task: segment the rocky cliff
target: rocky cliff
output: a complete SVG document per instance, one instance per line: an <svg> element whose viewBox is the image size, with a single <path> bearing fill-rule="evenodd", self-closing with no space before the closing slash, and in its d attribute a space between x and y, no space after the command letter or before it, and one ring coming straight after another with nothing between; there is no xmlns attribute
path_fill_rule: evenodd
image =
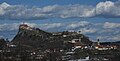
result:
<svg viewBox="0 0 120 61"><path fill-rule="evenodd" d="M4 49L2 48L6 45L6 41L2 38L0 40L0 49Z"/></svg>

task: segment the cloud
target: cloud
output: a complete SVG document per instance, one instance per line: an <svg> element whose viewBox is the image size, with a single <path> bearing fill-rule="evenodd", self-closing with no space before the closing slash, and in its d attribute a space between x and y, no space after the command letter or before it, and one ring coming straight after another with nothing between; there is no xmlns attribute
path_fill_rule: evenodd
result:
<svg viewBox="0 0 120 61"><path fill-rule="evenodd" d="M103 28L120 28L120 23L115 23L105 22L103 26Z"/></svg>
<svg viewBox="0 0 120 61"><path fill-rule="evenodd" d="M63 10L61 11L60 16L62 18L69 18L76 17L74 18L79 17L77 18L84 17L90 17L94 16L94 10L92 6L88 6L76 4L77 5L71 5L65 6Z"/></svg>
<svg viewBox="0 0 120 61"><path fill-rule="evenodd" d="M81 33L86 34L94 33L97 32L97 29L93 28L84 28L80 29Z"/></svg>
<svg viewBox="0 0 120 61"><path fill-rule="evenodd" d="M5 2L1 4L0 5L0 19L5 19L20 20L34 20L41 19L56 18L78 18L85 17L83 18L90 17L100 17L111 18L120 17L120 3L118 3L110 1L107 1L103 2L99 2L96 6L86 5L75 4L71 5L52 5L41 7L30 7L23 5L11 5ZM120 2L119 0L118 2Z"/></svg>
<svg viewBox="0 0 120 61"><path fill-rule="evenodd" d="M120 6L120 5L117 5L117 3L109 1L105 1L107 2L101 2L97 4L95 10L96 8L96 16L110 18L108 17L112 18L116 17L120 17L120 13L119 15L120 11L120 8L119 10ZM118 2L119 2L119 1L118 0Z"/></svg>
<svg viewBox="0 0 120 61"><path fill-rule="evenodd" d="M116 34L118 35L105 36L106 35L99 36L101 35L97 36L97 39L100 39L100 41L104 42L108 41L107 42L113 41L111 42L120 41L120 34Z"/></svg>
<svg viewBox="0 0 120 61"><path fill-rule="evenodd" d="M10 5L4 2L4 4L3 2L0 6L0 15L2 15L6 12L3 10L8 9L6 8L10 6Z"/></svg>
<svg viewBox="0 0 120 61"><path fill-rule="evenodd" d="M0 24L0 31L11 30L17 30L19 25L20 24L15 23L11 24L3 23L5 24Z"/></svg>
<svg viewBox="0 0 120 61"><path fill-rule="evenodd" d="M65 24L59 23L48 23L42 24L32 23L26 22L24 23L32 27L37 27L44 30L53 29L58 28L63 26ZM18 30L20 24L23 24L21 23L13 23L11 24L7 23L3 23L5 24L0 24L0 31L4 31L13 30Z"/></svg>
<svg viewBox="0 0 120 61"><path fill-rule="evenodd" d="M86 21L79 21L81 22L77 22L73 23L73 22L69 24L68 23L67 29L75 29L76 28L88 26L90 23Z"/></svg>
<svg viewBox="0 0 120 61"><path fill-rule="evenodd" d="M102 2L98 3L95 9L96 9L96 14L98 15L102 15L100 16L105 15L111 14L112 15L113 14L112 10L114 9L112 8L116 8L115 7L114 3L110 1L105 1L107 2ZM111 12L111 13L110 14L110 12Z"/></svg>
<svg viewBox="0 0 120 61"><path fill-rule="evenodd" d="M2 19L6 19L21 20L21 19L30 20L41 19L54 18L58 17L59 18L64 18L79 17L90 17L94 15L90 14L94 12L91 6L86 6L77 4L73 5L66 5L62 6L58 5L46 6L41 8L37 7L32 7L28 8L27 6L21 5L10 5L6 3L2 3L0 6L2 6L0 10L1 12L1 14L0 18Z"/></svg>
<svg viewBox="0 0 120 61"><path fill-rule="evenodd" d="M113 40L120 41L120 34L116 35L115 37L111 38Z"/></svg>
<svg viewBox="0 0 120 61"><path fill-rule="evenodd" d="M105 23L100 23L102 24L96 26L99 27L95 29L97 29L97 33L96 31L95 35L91 35L96 37L93 38L101 39L99 40L104 42L105 41L109 42L110 41L114 42L115 41L120 41L120 37L119 39L120 33L119 29L120 27L120 23L108 22L103 22Z"/></svg>
<svg viewBox="0 0 120 61"><path fill-rule="evenodd" d="M62 23L47 23L45 24L38 25L41 26L39 27L45 30L53 29L62 27L64 24Z"/></svg>

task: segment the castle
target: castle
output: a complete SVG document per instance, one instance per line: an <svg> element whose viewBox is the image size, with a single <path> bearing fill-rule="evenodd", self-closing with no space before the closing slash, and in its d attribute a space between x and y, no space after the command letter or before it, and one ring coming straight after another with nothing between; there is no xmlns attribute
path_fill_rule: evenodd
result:
<svg viewBox="0 0 120 61"><path fill-rule="evenodd" d="M20 24L19 29L24 29L29 30L33 30L33 28L24 23L22 24Z"/></svg>

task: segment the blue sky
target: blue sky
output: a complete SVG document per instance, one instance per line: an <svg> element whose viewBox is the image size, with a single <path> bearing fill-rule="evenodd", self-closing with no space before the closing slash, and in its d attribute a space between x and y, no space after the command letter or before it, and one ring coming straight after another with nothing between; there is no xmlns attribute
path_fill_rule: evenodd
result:
<svg viewBox="0 0 120 61"><path fill-rule="evenodd" d="M19 4L33 6L39 6L40 7L48 5L52 5L56 4L61 5L74 4L80 4L91 5L95 5L100 2L103 1L108 1L106 0L23 0L25 1L21 0L11 0L13 1L9 0L0 0L0 2L8 2L10 4ZM107 0L110 1L118 1L116 0Z"/></svg>
<svg viewBox="0 0 120 61"><path fill-rule="evenodd" d="M24 0L26 1L20 0L0 0L0 37L3 38L7 38L11 39L14 37L18 30L18 26L23 22L24 22L33 27L37 27L41 29L49 32L62 31L68 30L71 31L83 31L81 32L90 38L90 40L95 41L98 39L103 42L105 41L109 42L110 41L120 41L120 1L118 0Z"/></svg>

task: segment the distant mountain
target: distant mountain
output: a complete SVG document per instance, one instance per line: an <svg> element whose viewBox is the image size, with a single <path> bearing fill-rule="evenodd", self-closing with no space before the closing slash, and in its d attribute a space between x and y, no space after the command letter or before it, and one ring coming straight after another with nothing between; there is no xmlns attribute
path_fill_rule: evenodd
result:
<svg viewBox="0 0 120 61"><path fill-rule="evenodd" d="M118 42L103 42L100 44L105 45L113 45L120 46L120 41L116 41Z"/></svg>
<svg viewBox="0 0 120 61"><path fill-rule="evenodd" d="M13 38L12 43L18 45L24 46L25 47L40 48L44 49L48 48L52 48L50 49L55 48L61 48L65 47L65 46L64 42L67 41L71 41L73 39L80 39L78 38L83 37L81 42L84 44L88 44L89 45L93 43L89 40L90 39L82 34L79 34L75 32L70 32L66 31L62 32L53 32L55 33L46 32L38 28L31 27L26 24L22 24L19 26L19 30L16 36Z"/></svg>

